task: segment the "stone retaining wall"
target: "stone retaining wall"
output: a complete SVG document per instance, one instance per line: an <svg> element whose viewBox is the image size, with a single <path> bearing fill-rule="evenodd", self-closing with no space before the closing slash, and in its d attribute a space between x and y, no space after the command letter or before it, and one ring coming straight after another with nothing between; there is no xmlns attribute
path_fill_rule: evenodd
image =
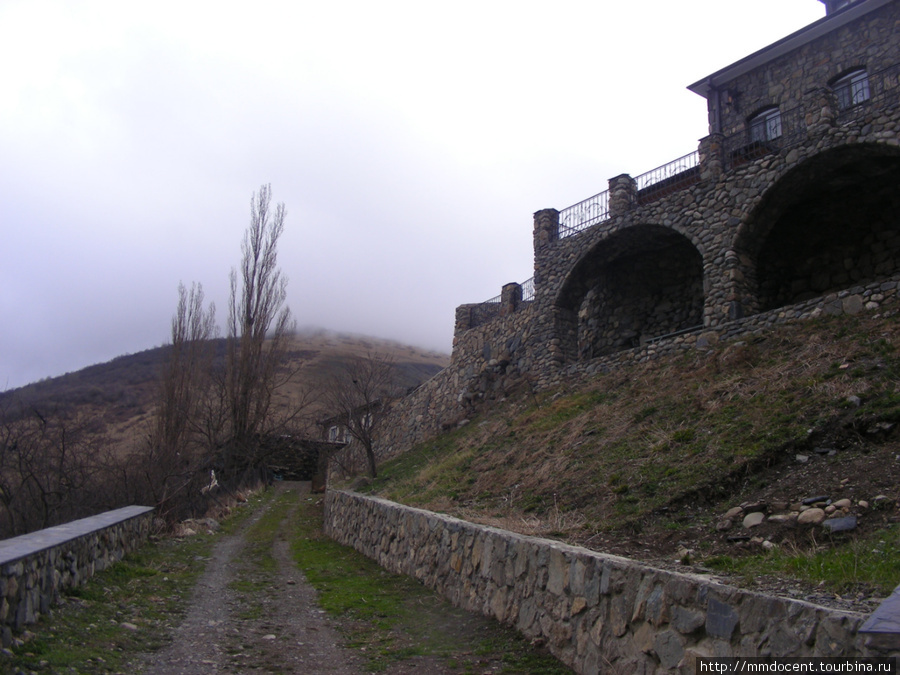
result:
<svg viewBox="0 0 900 675"><path fill-rule="evenodd" d="M325 532L334 539L357 550L391 571L411 575L462 608L484 614L516 628L527 637L544 639L552 652L579 673L694 673L697 657L750 656L880 656L896 652L897 644L879 644L858 632L866 617L860 614L832 610L799 601L771 597L720 584L706 577L660 570L626 559L548 540L525 536L350 492L330 491L326 495Z"/></svg>
<svg viewBox="0 0 900 675"><path fill-rule="evenodd" d="M108 567L145 542L149 535L153 513L152 507L131 506L9 539L0 541L0 630L3 647L12 643L12 631L20 631L28 624L32 624L54 604L63 590L80 585L96 573Z"/></svg>
<svg viewBox="0 0 900 675"><path fill-rule="evenodd" d="M700 328L660 340L651 341L640 347L565 367L558 371L557 379L551 382L557 385L565 381L571 381L572 376L606 372L630 363L643 363L663 356L694 349L712 351L720 341L729 341L760 334L779 325L827 316L853 315L868 312L885 317L895 316L900 308L900 273L882 280L833 293L724 324L712 329Z"/></svg>
<svg viewBox="0 0 900 675"><path fill-rule="evenodd" d="M825 316L854 315L865 312L887 317L896 315L900 306L900 273L881 280L850 288L713 327L701 327L608 355L536 372L533 366L534 354L529 345L535 326L533 308L497 319L467 331L457 338L463 347L455 351L454 361L412 393L395 403L379 440L378 451L380 459L391 457L408 450L417 443L428 440L475 414L477 405L486 399L501 398L518 387L526 386L537 392L599 373L605 373L634 363L643 363L668 355L691 350L714 352L718 343L753 335L782 324Z"/></svg>

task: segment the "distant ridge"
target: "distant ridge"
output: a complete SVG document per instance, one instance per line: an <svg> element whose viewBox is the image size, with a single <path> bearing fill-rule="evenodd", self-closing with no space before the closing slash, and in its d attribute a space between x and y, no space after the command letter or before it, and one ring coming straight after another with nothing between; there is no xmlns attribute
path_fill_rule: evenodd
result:
<svg viewBox="0 0 900 675"><path fill-rule="evenodd" d="M96 433L107 434L113 444L129 443L146 428L152 414L160 370L171 347L166 345L114 358L109 361L0 393L0 409L9 419L22 410L33 410L66 418L87 417L92 419L91 427ZM305 388L316 388L345 360L371 353L385 354L392 359L398 371L398 384L405 388L416 386L449 364L449 354L403 344L397 341L370 336L338 332L317 328L305 328L294 334L287 366L297 372L283 392L289 401ZM225 339L216 339L217 352L224 353Z"/></svg>

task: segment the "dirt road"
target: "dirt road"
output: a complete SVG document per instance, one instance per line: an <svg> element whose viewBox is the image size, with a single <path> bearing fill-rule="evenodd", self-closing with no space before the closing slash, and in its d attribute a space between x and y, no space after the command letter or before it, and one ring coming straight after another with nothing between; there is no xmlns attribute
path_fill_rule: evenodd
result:
<svg viewBox="0 0 900 675"><path fill-rule="evenodd" d="M385 594L402 594L401 604L393 609L381 604L370 620L348 612L333 618L318 607L316 591L311 587L293 559L307 542L314 549L311 540L299 535L301 520L307 523L318 507L310 499L308 483L278 483L275 496L266 500L235 533L223 537L214 548L193 593L187 617L176 630L173 644L143 659L141 672L150 675L205 675L209 673L301 673L305 675L358 675L376 670L394 675L451 675L505 673L556 675L571 672L543 650L492 620L457 609L427 589L409 580L401 581L370 563L359 566L335 551L328 560L330 579L345 578L346 588L355 588L356 575L365 575L369 583L359 599L370 609L376 606L380 590ZM352 570L347 578L338 575ZM292 551L295 542L302 548Z"/></svg>
<svg viewBox="0 0 900 675"><path fill-rule="evenodd" d="M250 556L242 556L248 549L247 533L271 509L272 501L260 509L234 534L223 538L215 547L206 568L195 589L188 614L178 630L172 645L148 658L144 673L151 675L206 675L210 673L274 672L287 673L318 673L338 675L355 675L366 672L360 655L341 646L341 636L316 603L315 593L291 560L286 529L296 505L280 523L276 534L269 543L275 566L262 566ZM278 491L295 491L298 497L309 491L308 483L281 483Z"/></svg>

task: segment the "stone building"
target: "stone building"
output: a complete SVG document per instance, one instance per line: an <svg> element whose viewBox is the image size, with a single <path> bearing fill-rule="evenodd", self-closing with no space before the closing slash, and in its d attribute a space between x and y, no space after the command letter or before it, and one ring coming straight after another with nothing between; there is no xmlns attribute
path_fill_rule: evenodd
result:
<svg viewBox="0 0 900 675"><path fill-rule="evenodd" d="M457 308L452 364L401 403L387 445L396 452L466 415L466 402L483 397L510 379L526 377L538 388L559 383L563 378L676 349L691 349L713 339L808 315L874 310L895 299L900 270L900 0L824 0L826 17L690 85L689 89L708 100L709 133L692 153L638 177L623 174L610 179L607 190L563 210L545 209L533 214L534 278L523 284L508 284L494 300Z"/></svg>

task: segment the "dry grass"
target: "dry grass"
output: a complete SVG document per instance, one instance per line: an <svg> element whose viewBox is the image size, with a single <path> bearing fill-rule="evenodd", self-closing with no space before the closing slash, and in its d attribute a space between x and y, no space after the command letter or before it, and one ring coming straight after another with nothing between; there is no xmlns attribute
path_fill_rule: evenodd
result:
<svg viewBox="0 0 900 675"><path fill-rule="evenodd" d="M784 455L787 448L804 446L812 429L822 432L868 417L900 420L900 362L893 346L900 343L900 329L895 321L869 317L843 317L788 325L763 334L717 345L711 352L694 352L569 383L563 390L507 400L462 429L439 438L386 465L374 488L386 497L525 533L582 538L611 528L638 527L652 512L697 493L713 493ZM847 401L852 395L864 402L858 409Z"/></svg>

